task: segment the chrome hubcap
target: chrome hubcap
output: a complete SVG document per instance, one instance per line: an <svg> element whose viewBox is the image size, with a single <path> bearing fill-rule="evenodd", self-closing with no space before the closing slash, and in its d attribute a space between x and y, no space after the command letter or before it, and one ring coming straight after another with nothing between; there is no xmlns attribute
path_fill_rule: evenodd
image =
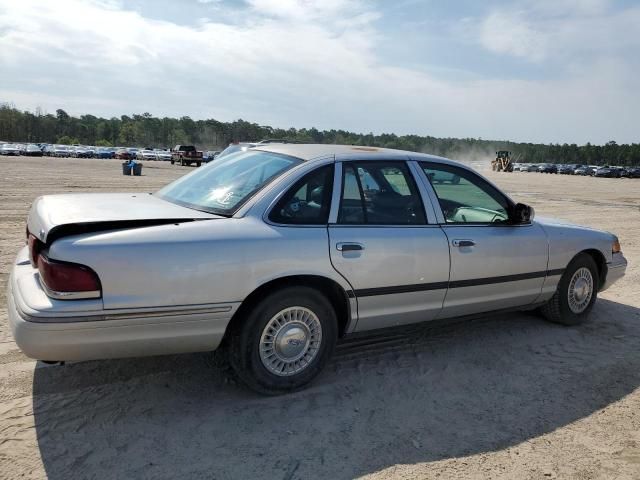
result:
<svg viewBox="0 0 640 480"><path fill-rule="evenodd" d="M573 275L569 284L568 293L568 300L569 306L572 312L578 314L583 312L589 304L593 294L593 278L589 268L581 267Z"/></svg>
<svg viewBox="0 0 640 480"><path fill-rule="evenodd" d="M301 372L311 363L317 354L322 340L322 330L320 322L316 314L307 308L295 306L286 308L274 315L267 324L260 339L260 358L264 366L272 373L279 376L289 376Z"/></svg>

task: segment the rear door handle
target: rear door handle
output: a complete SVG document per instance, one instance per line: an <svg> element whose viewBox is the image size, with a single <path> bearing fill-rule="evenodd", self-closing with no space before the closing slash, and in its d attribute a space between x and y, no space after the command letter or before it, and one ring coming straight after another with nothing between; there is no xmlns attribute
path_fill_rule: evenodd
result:
<svg viewBox="0 0 640 480"><path fill-rule="evenodd" d="M476 245L474 241L469 239L455 239L452 241L452 245L456 247L471 247Z"/></svg>
<svg viewBox="0 0 640 480"><path fill-rule="evenodd" d="M364 250L364 245L361 244L356 242L340 242L336 244L336 248L337 250L342 252L355 251L359 251Z"/></svg>

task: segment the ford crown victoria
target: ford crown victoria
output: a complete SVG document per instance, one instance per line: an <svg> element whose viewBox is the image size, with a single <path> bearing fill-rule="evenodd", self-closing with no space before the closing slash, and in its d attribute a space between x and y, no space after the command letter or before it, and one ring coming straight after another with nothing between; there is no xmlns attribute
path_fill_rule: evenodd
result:
<svg viewBox="0 0 640 480"><path fill-rule="evenodd" d="M356 146L269 144L227 155L181 178L153 194L69 194L38 197L27 219L27 245L19 252L10 279L8 305L11 328L17 344L30 357L47 361L71 361L213 350L223 345L238 376L251 388L269 395L303 388L324 368L339 337L367 330L507 309L539 309L548 320L568 325L580 324L589 314L598 294L624 275L627 263L613 234L548 219L534 219L533 209L510 198L485 178L463 164L424 154Z"/></svg>

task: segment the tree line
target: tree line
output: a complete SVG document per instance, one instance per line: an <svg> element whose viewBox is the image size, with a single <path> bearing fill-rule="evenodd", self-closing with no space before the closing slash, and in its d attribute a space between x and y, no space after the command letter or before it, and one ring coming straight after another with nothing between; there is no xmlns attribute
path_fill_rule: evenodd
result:
<svg viewBox="0 0 640 480"><path fill-rule="evenodd" d="M126 146L168 148L178 144L192 144L203 150L215 150L223 148L232 142L255 141L267 138L275 138L307 143L328 143L383 147L422 152L461 160L476 159L480 160L492 158L497 150L510 150L517 161L532 163L564 163L597 165L606 164L627 166L640 164L640 144L618 144L612 140L604 145L548 144L523 143L466 138L437 138L431 136L359 133L342 130L319 130L315 128L285 129L261 125L240 119L232 122L224 122L213 119L194 120L187 116L178 118L156 117L148 113L108 118L102 118L91 115L71 116L61 109L56 110L55 114L44 113L38 109L34 112L19 110L8 104L1 104L0 109L0 141L20 142L75 144L103 146Z"/></svg>

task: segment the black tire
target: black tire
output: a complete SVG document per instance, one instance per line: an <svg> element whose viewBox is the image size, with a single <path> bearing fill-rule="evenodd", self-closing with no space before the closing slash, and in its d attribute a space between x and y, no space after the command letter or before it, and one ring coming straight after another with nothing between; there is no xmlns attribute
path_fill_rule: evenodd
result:
<svg viewBox="0 0 640 480"><path fill-rule="evenodd" d="M196 165L198 167L202 166L201 165L201 162L197 162Z"/></svg>
<svg viewBox="0 0 640 480"><path fill-rule="evenodd" d="M185 163L183 159L180 160L180 165L183 166L185 166Z"/></svg>
<svg viewBox="0 0 640 480"><path fill-rule="evenodd" d="M261 394L275 395L301 390L320 373L331 357L336 343L338 330L336 314L331 304L323 294L313 288L305 287L286 287L266 296L241 318L231 326L228 348L229 362L239 379L251 389ZM319 321L322 334L319 349L308 365L300 372L286 376L276 375L267 368L260 357L260 346L261 338L267 326L278 313L289 307L303 307L313 312Z"/></svg>
<svg viewBox="0 0 640 480"><path fill-rule="evenodd" d="M600 282L599 275L597 266L593 258L584 252L574 257L565 270L554 295L540 310L546 319L552 322L569 326L578 325L585 322L596 300ZM570 283L575 273L582 268L587 268L591 274L593 284L591 297L587 306L580 313L576 313L569 307L569 289Z"/></svg>
<svg viewBox="0 0 640 480"><path fill-rule="evenodd" d="M174 161L172 158L170 162L172 166L173 164L174 166Z"/></svg>

